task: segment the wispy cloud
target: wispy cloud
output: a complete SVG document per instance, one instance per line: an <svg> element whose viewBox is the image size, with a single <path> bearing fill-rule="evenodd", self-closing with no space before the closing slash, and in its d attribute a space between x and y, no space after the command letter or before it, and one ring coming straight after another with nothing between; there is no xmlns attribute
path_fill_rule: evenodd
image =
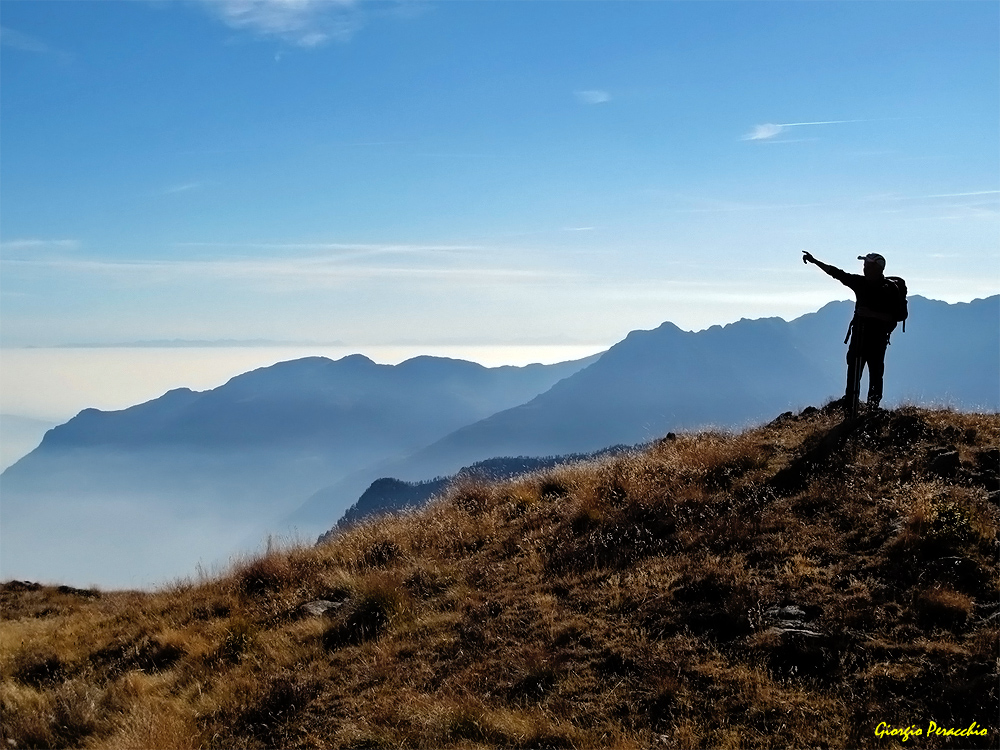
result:
<svg viewBox="0 0 1000 750"><path fill-rule="evenodd" d="M376 264L360 262L337 262L328 257L301 257L279 259L167 260L135 261L90 260L10 260L3 263L9 270L28 268L75 275L90 274L112 277L134 283L175 283L182 278L195 279L200 282L211 281L247 282L269 291L294 291L309 288L336 288L361 282L379 280L444 282L448 284L515 284L563 277L560 273L518 268L463 266L441 267L422 267L417 264Z"/></svg>
<svg viewBox="0 0 1000 750"><path fill-rule="evenodd" d="M170 186L162 191L163 195L168 195L188 192L201 189L203 184L199 182L189 182Z"/></svg>
<svg viewBox="0 0 1000 750"><path fill-rule="evenodd" d="M363 21L359 3L354 0L203 0L206 8L233 29L249 31L265 37L277 38L294 45L305 48L317 47L329 41L347 41L361 28Z"/></svg>
<svg viewBox="0 0 1000 750"><path fill-rule="evenodd" d="M596 105L609 102L612 98L609 92L605 90L594 89L576 91L575 95L578 101L585 104L592 105Z"/></svg>
<svg viewBox="0 0 1000 750"><path fill-rule="evenodd" d="M913 218L920 221L944 219L953 220L987 220L994 221L1000 217L1000 190L976 190L967 191L914 195L903 195L892 193L867 196L863 201L868 204L892 206L881 210L884 213L910 214L918 212Z"/></svg>
<svg viewBox="0 0 1000 750"><path fill-rule="evenodd" d="M1000 190L983 190L981 191L977 191L953 193L948 193L925 196L928 198L943 198L966 197L977 196L1000 195Z"/></svg>
<svg viewBox="0 0 1000 750"><path fill-rule="evenodd" d="M833 120L829 121L820 121L785 123L768 123L756 125L753 130L742 137L741 140L750 141L766 141L771 140L793 128L805 126L817 126L864 122L866 120Z"/></svg>
<svg viewBox="0 0 1000 750"><path fill-rule="evenodd" d="M692 195L650 188L643 193L664 204L664 210L679 214L719 214L739 212L771 212L816 209L827 211L875 214L895 214L904 219L926 221L942 219L975 221L982 220L996 220L1000 215L1000 190L977 190L906 195L892 192L860 196L852 195L830 196L821 201L781 202L764 202L727 199Z"/></svg>
<svg viewBox="0 0 1000 750"><path fill-rule="evenodd" d="M0 45L8 48L30 53L54 57L64 62L69 60L71 56L67 53L57 49L37 37L6 27L0 26Z"/></svg>
<svg viewBox="0 0 1000 750"><path fill-rule="evenodd" d="M777 211L792 209L813 208L823 204L815 202L772 203L746 201L680 194L670 191L650 190L646 192L658 200L663 200L672 205L667 209L675 213L715 213Z"/></svg>
<svg viewBox="0 0 1000 750"><path fill-rule="evenodd" d="M458 245L366 245L319 243L258 244L188 243L174 246L178 250L187 249L186 257L149 259L115 259L58 256L0 258L0 262L6 271L31 270L59 274L104 276L139 283L175 283L182 279L211 280L250 283L274 292L300 288L333 288L356 282L387 280L480 284L506 284L529 283L551 278L553 273L545 270L495 264L495 253L481 247ZM206 258L206 251L218 251Z"/></svg>
<svg viewBox="0 0 1000 750"><path fill-rule="evenodd" d="M428 256L488 252L487 248L477 245L438 244L374 243L294 242L252 242L240 243L218 242L188 242L176 243L172 246L179 250L215 251L219 254L229 257L245 257L250 254L276 255L280 257L292 256L361 257L371 257L395 254L400 255L424 255Z"/></svg>
<svg viewBox="0 0 1000 750"><path fill-rule="evenodd" d="M22 238L0 242L0 254L29 252L62 251L70 251L78 249L80 245L79 240L69 239Z"/></svg>
<svg viewBox="0 0 1000 750"><path fill-rule="evenodd" d="M816 202L810 203L761 204L747 203L686 208L673 209L678 213L719 213L742 212L773 211L818 207L824 205Z"/></svg>
<svg viewBox="0 0 1000 750"><path fill-rule="evenodd" d="M901 195L897 193L886 193L870 195L863 199L868 202L915 202L924 201L939 202L944 201L951 204L976 205L994 205L1000 202L1000 190L977 190L971 191L914 195Z"/></svg>

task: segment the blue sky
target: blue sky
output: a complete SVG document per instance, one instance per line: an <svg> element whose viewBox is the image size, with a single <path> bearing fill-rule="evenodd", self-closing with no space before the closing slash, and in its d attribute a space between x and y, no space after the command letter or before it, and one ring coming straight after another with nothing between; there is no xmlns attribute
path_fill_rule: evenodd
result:
<svg viewBox="0 0 1000 750"><path fill-rule="evenodd" d="M375 2L328 0L107 1L0 0L0 343L6 347L181 340L337 341L349 346L424 344L614 343L629 331L669 320L691 330L748 317L801 315L849 292L800 259L801 249L853 271L857 254L880 251L915 294L957 302L1000 292L1000 4L993 2L488 2Z"/></svg>

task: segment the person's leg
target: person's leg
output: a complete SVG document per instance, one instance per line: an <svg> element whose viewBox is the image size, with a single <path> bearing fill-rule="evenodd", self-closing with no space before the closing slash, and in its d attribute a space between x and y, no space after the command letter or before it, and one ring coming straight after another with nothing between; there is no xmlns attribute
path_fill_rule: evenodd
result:
<svg viewBox="0 0 1000 750"><path fill-rule="evenodd" d="M864 334L860 325L854 326L847 354L847 382L845 394L845 405L848 415L852 417L857 415L857 407L860 396L860 384L865 363L865 353L863 345Z"/></svg>
<svg viewBox="0 0 1000 750"><path fill-rule="evenodd" d="M868 407L878 407L883 396L884 362L888 340L887 335L870 335L868 345L866 346L865 357L868 366L869 378L868 399Z"/></svg>
<svg viewBox="0 0 1000 750"><path fill-rule="evenodd" d="M865 363L863 357L849 353L847 359L847 382L845 392L845 398L850 399L859 397L861 376Z"/></svg>

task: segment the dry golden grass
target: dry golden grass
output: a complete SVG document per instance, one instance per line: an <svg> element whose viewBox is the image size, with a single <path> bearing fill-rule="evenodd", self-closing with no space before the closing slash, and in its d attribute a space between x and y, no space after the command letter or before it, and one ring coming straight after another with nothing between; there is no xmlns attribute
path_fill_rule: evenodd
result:
<svg viewBox="0 0 1000 750"><path fill-rule="evenodd" d="M823 437L838 423L833 410L811 410L741 434L701 433L666 439L642 453L552 469L504 483L462 483L426 509L353 527L322 546L278 548L236 563L227 575L150 592L87 592L7 583L0 590L0 742L7 747L170 748L787 748L1000 747L998 720L998 512L992 451L1000 444L1000 417L908 408L880 416L822 456ZM929 721L960 730L977 721L986 736L876 736L878 726L926 728ZM955 472L933 471L934 449L956 450L961 464ZM304 603L328 601L323 614L309 613Z"/></svg>

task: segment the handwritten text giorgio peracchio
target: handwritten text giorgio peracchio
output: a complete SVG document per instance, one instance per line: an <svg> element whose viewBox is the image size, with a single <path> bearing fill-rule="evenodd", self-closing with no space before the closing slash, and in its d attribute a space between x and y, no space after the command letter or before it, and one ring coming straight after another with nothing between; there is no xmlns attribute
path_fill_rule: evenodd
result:
<svg viewBox="0 0 1000 750"><path fill-rule="evenodd" d="M926 728L913 724L906 727L895 727L885 722L880 722L875 729L875 735L879 737L899 737L904 743L912 737L933 736L954 736L958 737L987 736L988 730L974 721L967 727L958 728L941 726L932 720L928 722Z"/></svg>

